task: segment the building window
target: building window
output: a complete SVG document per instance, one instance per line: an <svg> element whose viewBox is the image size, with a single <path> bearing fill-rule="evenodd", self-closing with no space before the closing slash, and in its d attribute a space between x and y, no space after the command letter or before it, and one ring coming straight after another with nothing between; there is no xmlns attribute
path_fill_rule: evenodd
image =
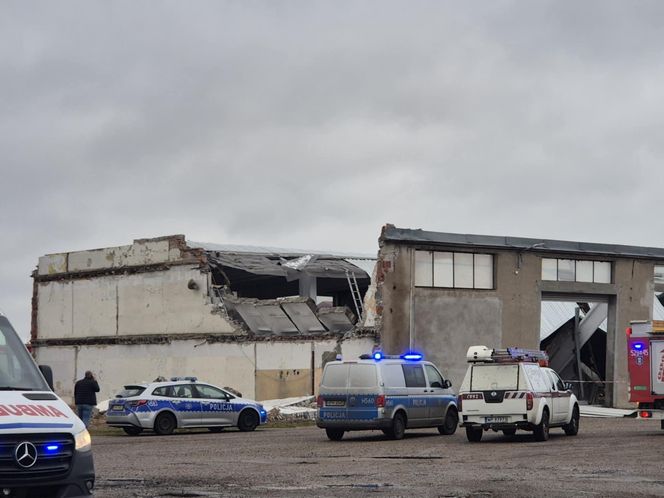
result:
<svg viewBox="0 0 664 498"><path fill-rule="evenodd" d="M459 288L478 289L494 289L494 278L493 255L435 251L416 251L415 260L415 285L421 287Z"/></svg>
<svg viewBox="0 0 664 498"><path fill-rule="evenodd" d="M654 283L657 284L664 284L664 266L655 266L654 269Z"/></svg>
<svg viewBox="0 0 664 498"><path fill-rule="evenodd" d="M542 258L542 280L570 282L607 283L611 283L611 263L602 261L559 259Z"/></svg>

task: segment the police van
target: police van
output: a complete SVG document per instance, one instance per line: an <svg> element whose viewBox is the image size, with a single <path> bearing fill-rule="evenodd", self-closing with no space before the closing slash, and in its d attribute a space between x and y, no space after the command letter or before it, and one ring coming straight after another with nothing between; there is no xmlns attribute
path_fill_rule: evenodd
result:
<svg viewBox="0 0 664 498"><path fill-rule="evenodd" d="M83 423L73 412L52 390L52 371L43 365L38 368L6 317L0 311L0 496L19 497L30 496L66 498L91 495L95 480L90 436Z"/></svg>
<svg viewBox="0 0 664 498"><path fill-rule="evenodd" d="M402 439L406 429L436 427L441 434L449 435L454 433L458 424L458 414L455 395L448 380L432 362L424 361L421 354L409 353L399 356L388 356L376 352L360 356L358 360L338 360L327 363L324 369L317 399L317 426L325 429L329 439L337 441L342 439L345 431L368 430L378 429L393 439Z"/></svg>

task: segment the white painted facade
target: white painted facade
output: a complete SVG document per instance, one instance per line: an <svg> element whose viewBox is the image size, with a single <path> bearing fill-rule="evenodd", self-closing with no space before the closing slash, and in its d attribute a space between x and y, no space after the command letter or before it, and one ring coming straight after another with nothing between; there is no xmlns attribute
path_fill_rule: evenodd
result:
<svg viewBox="0 0 664 498"><path fill-rule="evenodd" d="M256 397L255 377L281 370L310 369L313 350L314 366L314 383L316 390L323 365L322 356L324 352L334 351L337 345L335 340L272 343L266 342L222 343L204 343L194 340L178 340L168 344L53 346L38 348L38 363L50 365L53 371L55 391L67 401L73 402L73 389L75 381L82 378L86 370L93 370L100 385L99 401L113 397L124 385L144 381L151 381L160 376L193 376L216 385L232 387L251 399ZM357 358L361 353L371 352L374 343L373 339L364 337L346 340L341 343L341 353L344 357Z"/></svg>

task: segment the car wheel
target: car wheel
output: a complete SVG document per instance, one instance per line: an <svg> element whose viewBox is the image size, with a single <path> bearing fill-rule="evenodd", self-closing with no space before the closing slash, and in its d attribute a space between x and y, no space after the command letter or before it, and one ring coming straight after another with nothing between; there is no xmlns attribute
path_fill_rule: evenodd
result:
<svg viewBox="0 0 664 498"><path fill-rule="evenodd" d="M505 436L514 436L516 433L516 428L509 428L507 429L503 429L502 431Z"/></svg>
<svg viewBox="0 0 664 498"><path fill-rule="evenodd" d="M443 425L437 427L440 434L446 435L450 435L454 434L457 428L459 420L458 413L456 409L452 407L448 409Z"/></svg>
<svg viewBox="0 0 664 498"><path fill-rule="evenodd" d="M468 426L464 429L466 429L466 434L468 441L473 442L480 442L482 438L483 434L483 430L481 427L475 428L477 427Z"/></svg>
<svg viewBox="0 0 664 498"><path fill-rule="evenodd" d="M326 428L326 434L329 439L333 441L339 441L343 438L344 432L344 430L340 429Z"/></svg>
<svg viewBox="0 0 664 498"><path fill-rule="evenodd" d="M253 431L258 425L259 421L257 413L250 409L248 409L241 413L240 417L238 421L238 427L240 431L245 432Z"/></svg>
<svg viewBox="0 0 664 498"><path fill-rule="evenodd" d="M404 438L406 427L406 419L405 415L401 412L397 412L394 416L391 429L390 429L388 434L392 439L396 440L400 440Z"/></svg>
<svg viewBox="0 0 664 498"><path fill-rule="evenodd" d="M538 441L547 441L549 438L549 412L545 409L542 414L542 418L540 424L537 425L534 430L535 439Z"/></svg>
<svg viewBox="0 0 664 498"><path fill-rule="evenodd" d="M573 436L577 435L579 428L580 415L578 405L574 405L572 416L569 423L563 426L564 433L569 436Z"/></svg>
<svg viewBox="0 0 664 498"><path fill-rule="evenodd" d="M210 427L207 429L211 432L215 433L219 433L223 431L225 429L222 427Z"/></svg>
<svg viewBox="0 0 664 498"><path fill-rule="evenodd" d="M123 430L127 435L132 436L137 436L142 433L143 429L142 428L134 427L123 427Z"/></svg>
<svg viewBox="0 0 664 498"><path fill-rule="evenodd" d="M173 433L177 426L177 422L174 416L170 413L162 413L157 416L154 425L154 430L157 434L162 435L169 435Z"/></svg>

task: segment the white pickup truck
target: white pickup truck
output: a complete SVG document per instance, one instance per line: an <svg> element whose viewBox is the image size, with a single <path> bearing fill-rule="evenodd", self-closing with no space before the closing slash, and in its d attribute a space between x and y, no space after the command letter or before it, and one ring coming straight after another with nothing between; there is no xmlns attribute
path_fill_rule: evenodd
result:
<svg viewBox="0 0 664 498"><path fill-rule="evenodd" d="M579 408L577 398L564 384L555 371L546 367L548 360L545 352L513 348L493 350L479 345L468 349L467 358L470 364L459 390L458 403L461 426L465 428L468 441L479 442L482 438L483 432L488 430L501 431L507 436L513 436L517 429L533 432L538 441L548 441L550 427L561 427L567 435L576 435L579 428Z"/></svg>

